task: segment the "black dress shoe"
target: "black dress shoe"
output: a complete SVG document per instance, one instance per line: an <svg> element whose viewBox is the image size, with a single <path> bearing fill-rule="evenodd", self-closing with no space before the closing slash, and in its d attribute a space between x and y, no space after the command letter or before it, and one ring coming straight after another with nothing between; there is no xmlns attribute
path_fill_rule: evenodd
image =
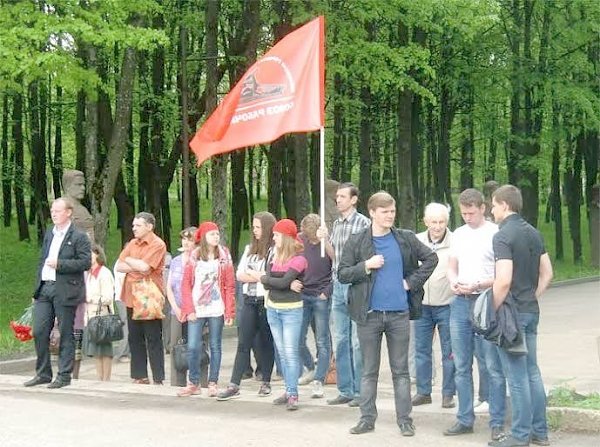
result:
<svg viewBox="0 0 600 447"><path fill-rule="evenodd" d="M43 378L38 376L35 376L35 377L25 382L24 385L26 387L31 387L43 384L50 383L52 379L47 378Z"/></svg>
<svg viewBox="0 0 600 447"><path fill-rule="evenodd" d="M535 445L544 446L549 446L550 444L548 437L539 437L535 435L531 435L531 437L530 442Z"/></svg>
<svg viewBox="0 0 600 447"><path fill-rule="evenodd" d="M348 406L353 408L358 407L360 407L360 398L355 398L348 402Z"/></svg>
<svg viewBox="0 0 600 447"><path fill-rule="evenodd" d="M362 434L374 431L374 425L363 421L359 421L359 423L355 426L350 429L350 433L353 434Z"/></svg>
<svg viewBox="0 0 600 447"><path fill-rule="evenodd" d="M337 397L333 399L327 400L327 404L330 405L336 405L347 404L353 400L352 398L340 395L337 396Z"/></svg>
<svg viewBox="0 0 600 447"><path fill-rule="evenodd" d="M453 436L465 434L469 434L473 433L473 427L471 426L466 426L460 423L461 422L456 422L452 427L446 430L443 434L446 436Z"/></svg>
<svg viewBox="0 0 600 447"><path fill-rule="evenodd" d="M431 404L432 400L431 395L416 394L412 401L412 405L414 406L418 406L426 404Z"/></svg>
<svg viewBox="0 0 600 447"><path fill-rule="evenodd" d="M57 379L48 385L48 388L52 389L56 389L61 388L67 386L68 386L72 383L69 381L58 379Z"/></svg>

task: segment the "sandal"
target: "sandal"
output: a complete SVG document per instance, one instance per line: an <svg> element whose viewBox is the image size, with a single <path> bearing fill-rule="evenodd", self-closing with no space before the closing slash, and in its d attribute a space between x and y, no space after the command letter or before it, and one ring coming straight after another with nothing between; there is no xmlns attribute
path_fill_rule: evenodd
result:
<svg viewBox="0 0 600 447"><path fill-rule="evenodd" d="M139 379L134 379L133 382L135 384L140 384L149 385L150 383L148 378L143 378Z"/></svg>

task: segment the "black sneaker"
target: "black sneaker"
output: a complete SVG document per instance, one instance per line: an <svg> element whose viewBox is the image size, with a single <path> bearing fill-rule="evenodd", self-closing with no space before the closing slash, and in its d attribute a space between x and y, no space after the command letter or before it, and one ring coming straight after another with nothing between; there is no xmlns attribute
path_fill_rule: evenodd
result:
<svg viewBox="0 0 600 447"><path fill-rule="evenodd" d="M500 440L488 442L488 445L492 447L522 447L529 446L529 440L525 441L520 441L516 439L509 435L510 436L503 436Z"/></svg>
<svg viewBox="0 0 600 447"><path fill-rule="evenodd" d="M472 434L473 432L473 427L471 426L466 426L460 423L461 422L456 422L453 426L448 429L444 431L443 435L446 436L454 436L466 434Z"/></svg>
<svg viewBox="0 0 600 447"><path fill-rule="evenodd" d="M432 400L431 395L418 394L417 393L412 400L412 406L418 406L432 403Z"/></svg>
<svg viewBox="0 0 600 447"><path fill-rule="evenodd" d="M272 392L270 384L266 382L263 382L260 387L258 392L258 396L261 397L266 397L272 394L270 393Z"/></svg>
<svg viewBox="0 0 600 447"><path fill-rule="evenodd" d="M501 439L504 435L504 427L502 426L496 426L491 428L491 440L493 441L497 441Z"/></svg>
<svg viewBox="0 0 600 447"><path fill-rule="evenodd" d="M339 395L333 399L327 400L327 404L330 405L338 405L347 404L353 400L352 398L341 395Z"/></svg>
<svg viewBox="0 0 600 447"><path fill-rule="evenodd" d="M549 446L550 444L548 437L540 437L535 435L531 435L531 437L530 442L535 445L544 446Z"/></svg>
<svg viewBox="0 0 600 447"><path fill-rule="evenodd" d="M415 432L415 428L413 424L408 422L404 422L406 423L402 423L399 425L402 436L411 437L409 436L414 436Z"/></svg>
<svg viewBox="0 0 600 447"><path fill-rule="evenodd" d="M216 398L217 401L225 401L233 399L240 397L240 391L238 387L230 385L223 391L219 393L218 394Z"/></svg>
<svg viewBox="0 0 600 447"><path fill-rule="evenodd" d="M362 434L366 433L371 432L374 430L374 425L363 421L359 421L359 423L355 426L350 429L350 433L353 434Z"/></svg>

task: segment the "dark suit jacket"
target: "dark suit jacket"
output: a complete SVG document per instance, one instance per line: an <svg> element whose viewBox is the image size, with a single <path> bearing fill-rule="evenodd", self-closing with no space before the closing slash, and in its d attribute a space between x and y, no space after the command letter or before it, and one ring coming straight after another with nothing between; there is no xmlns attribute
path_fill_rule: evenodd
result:
<svg viewBox="0 0 600 447"><path fill-rule="evenodd" d="M77 229L72 223L66 234L62 244L59 250L56 272L56 294L58 299L58 303L67 306L75 306L85 300L85 291L84 272L90 268L91 264L91 244L87 234ZM43 266L48 254L53 237L52 227L46 232L43 243L41 255L38 267L36 282L33 296L36 300L39 296L41 286L41 274Z"/></svg>

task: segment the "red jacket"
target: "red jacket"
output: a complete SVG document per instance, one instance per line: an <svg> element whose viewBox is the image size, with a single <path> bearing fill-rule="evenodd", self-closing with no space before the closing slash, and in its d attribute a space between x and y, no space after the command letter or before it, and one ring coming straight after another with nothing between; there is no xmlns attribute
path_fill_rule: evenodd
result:
<svg viewBox="0 0 600 447"><path fill-rule="evenodd" d="M218 282L225 309L224 314L224 319L230 319L235 317L235 290L234 269L232 259L228 249L222 245L218 247L219 253ZM195 312L195 308L192 295L195 277L194 271L195 269L195 260L190 257L190 261L185 265L184 270L181 293L182 293L182 303L181 308L183 315L188 315Z"/></svg>

